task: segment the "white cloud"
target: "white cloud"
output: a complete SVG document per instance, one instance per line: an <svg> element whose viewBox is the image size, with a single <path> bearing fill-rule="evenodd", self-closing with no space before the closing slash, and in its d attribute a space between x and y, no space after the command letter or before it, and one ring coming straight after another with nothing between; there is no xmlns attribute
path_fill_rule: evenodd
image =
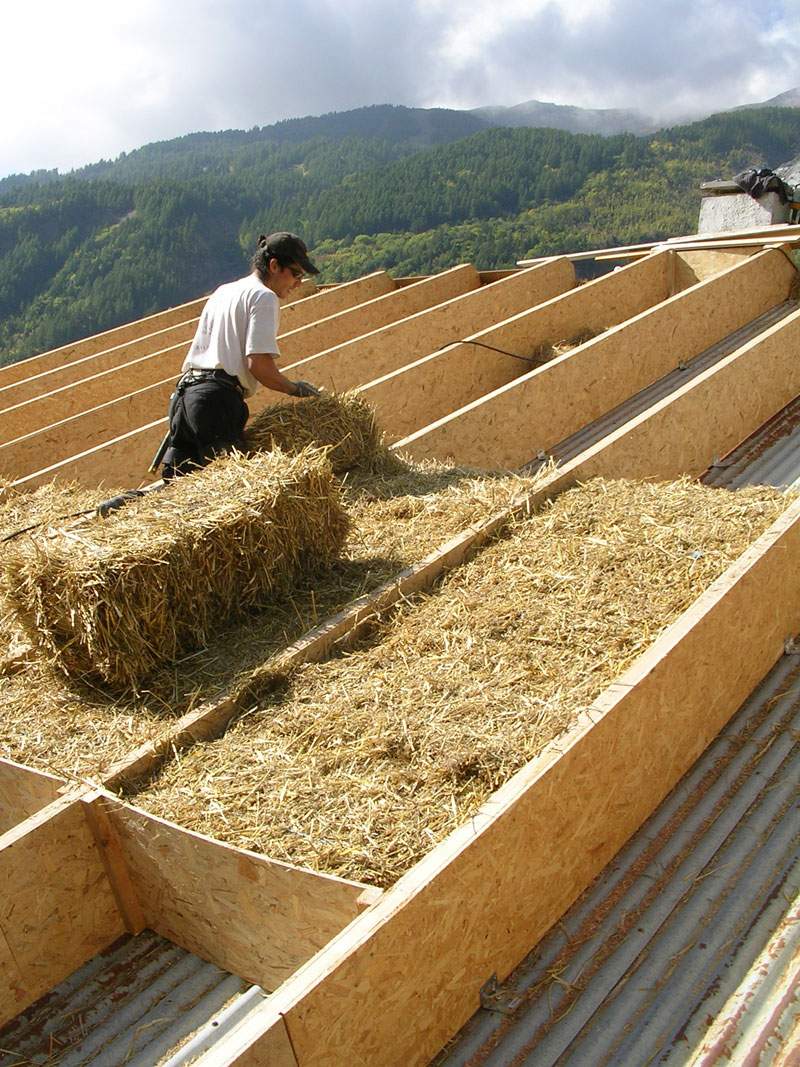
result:
<svg viewBox="0 0 800 1067"><path fill-rule="evenodd" d="M656 8L634 0L410 0L403 4L371 0L294 0L291 5L267 0L256 6L237 0L133 0L111 6L107 0L41 0L36 4L4 4L4 60L0 68L0 93L4 102L3 138L0 144L0 174L54 166L64 169L197 129L248 128L286 118L379 103L472 107L534 98L589 107L636 107L669 117L732 106L770 97L800 83L800 0L774 0L760 7L749 0L665 0Z"/></svg>

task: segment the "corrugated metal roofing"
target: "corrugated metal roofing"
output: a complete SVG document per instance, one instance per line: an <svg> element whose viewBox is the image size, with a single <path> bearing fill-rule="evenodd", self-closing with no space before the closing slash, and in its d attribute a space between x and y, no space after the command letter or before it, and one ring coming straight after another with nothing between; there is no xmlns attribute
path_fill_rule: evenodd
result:
<svg viewBox="0 0 800 1067"><path fill-rule="evenodd" d="M544 455L537 457L529 466L534 469L551 458L563 463L569 461L657 403L666 398L754 338L798 309L798 302L786 301L753 320L750 324L731 334L684 365L678 367L606 414L557 444Z"/></svg>
<svg viewBox="0 0 800 1067"><path fill-rule="evenodd" d="M91 1064L101 1067L152 1067L203 1026L212 1025L218 1012L245 997L248 984L148 931L134 937L123 937L106 951L97 956L0 1031L0 1067L18 1067L22 1064L45 1064L66 1067Z"/></svg>
<svg viewBox="0 0 800 1067"><path fill-rule="evenodd" d="M524 1064L599 1067L603 1065L688 1064L701 1051L709 1025L734 1001L775 931L789 921L800 887L800 823L797 810L800 754L800 654L786 655L673 792L570 911L479 1011L437 1063L441 1067ZM774 1033L789 1033L793 1009L787 1005L784 1020L775 1022ZM728 1043L722 1063L743 1062ZM748 1044L747 1027L741 1027L740 1039Z"/></svg>
<svg viewBox="0 0 800 1067"><path fill-rule="evenodd" d="M714 465L703 478L704 484L734 489L749 485L768 485L788 489L800 489L800 396L780 412L724 459Z"/></svg>

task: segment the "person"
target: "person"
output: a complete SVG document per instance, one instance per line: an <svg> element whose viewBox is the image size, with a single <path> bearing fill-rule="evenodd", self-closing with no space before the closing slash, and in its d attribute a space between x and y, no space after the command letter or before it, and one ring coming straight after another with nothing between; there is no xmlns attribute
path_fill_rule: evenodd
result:
<svg viewBox="0 0 800 1067"><path fill-rule="evenodd" d="M318 395L319 390L307 382L290 380L277 369L280 300L298 289L304 276L320 273L309 257L305 243L297 236L286 231L259 237L249 276L221 285L209 298L200 317L198 326L169 406L169 430L161 449L162 475L165 482L207 465L213 458L239 445L249 413L245 398L251 395L261 386L296 397Z"/></svg>

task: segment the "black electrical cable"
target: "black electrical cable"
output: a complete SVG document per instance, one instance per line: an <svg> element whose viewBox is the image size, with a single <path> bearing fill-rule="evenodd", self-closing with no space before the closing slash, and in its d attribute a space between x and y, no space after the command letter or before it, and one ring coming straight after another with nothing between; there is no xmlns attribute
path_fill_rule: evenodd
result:
<svg viewBox="0 0 800 1067"><path fill-rule="evenodd" d="M465 339L456 343L465 343L470 344L487 349L536 366L541 365L541 360L511 352L507 350L478 341L470 339Z"/></svg>

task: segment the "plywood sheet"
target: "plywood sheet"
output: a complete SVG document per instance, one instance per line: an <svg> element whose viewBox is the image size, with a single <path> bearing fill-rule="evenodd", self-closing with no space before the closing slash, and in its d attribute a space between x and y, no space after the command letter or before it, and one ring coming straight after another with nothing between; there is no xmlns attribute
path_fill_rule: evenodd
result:
<svg viewBox="0 0 800 1067"><path fill-rule="evenodd" d="M515 468L556 444L665 374L785 299L797 274L782 253L770 249L682 292L593 340L403 439L398 446L417 458L449 459L467 465ZM653 261L647 259L608 277L616 279Z"/></svg>
<svg viewBox="0 0 800 1067"><path fill-rule="evenodd" d="M79 802L62 798L0 838L0 956L13 961L13 973L0 984L0 1023L7 1021L118 938L125 931L101 858Z"/></svg>
<svg viewBox="0 0 800 1067"><path fill-rule="evenodd" d="M0 759L0 836L58 798L63 781L51 775L37 771L6 759Z"/></svg>
<svg viewBox="0 0 800 1067"><path fill-rule="evenodd" d="M358 915L364 886L284 864L215 841L109 799L100 799L114 828L147 926L162 936L241 977L273 990Z"/></svg>
<svg viewBox="0 0 800 1067"><path fill-rule="evenodd" d="M434 351L369 384L364 390L365 397L382 415L382 423L391 441L403 440L416 431L532 372L525 358L534 356L540 346L570 338L586 330L600 333L668 297L668 259L654 256L645 263L637 264L557 296L508 318L470 336L465 334L463 342ZM562 259L540 265L539 270L549 270L568 261ZM522 359L504 353L513 353Z"/></svg>
<svg viewBox="0 0 800 1067"><path fill-rule="evenodd" d="M503 978L574 900L658 804L782 653L784 637L800 628L800 504L795 504L621 679L598 699L575 728L522 770L483 807L479 815L440 845L269 1002L269 1011L283 1014L299 1064L335 1063L424 1065L477 1008L479 988L493 972ZM249 1052L231 1062L259 1062L256 1017L247 1023L254 1041Z"/></svg>

